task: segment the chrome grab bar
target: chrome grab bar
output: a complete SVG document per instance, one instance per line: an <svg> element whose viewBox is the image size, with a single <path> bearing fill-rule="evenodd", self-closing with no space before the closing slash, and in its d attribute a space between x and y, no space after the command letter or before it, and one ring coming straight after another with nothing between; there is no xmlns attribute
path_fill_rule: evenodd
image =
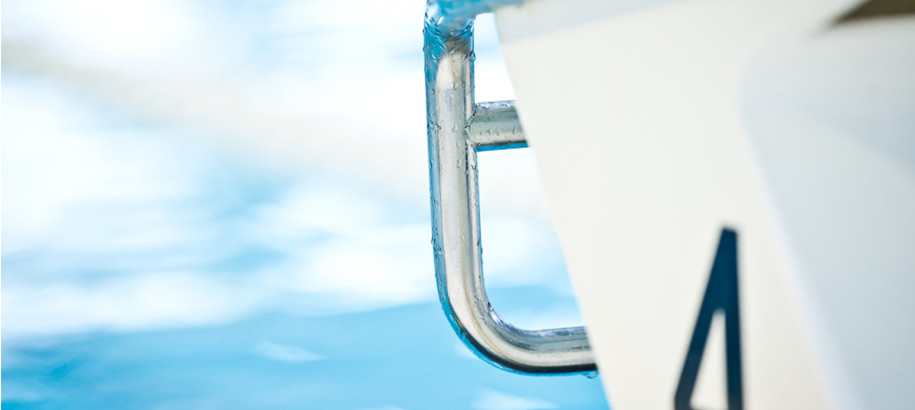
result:
<svg viewBox="0 0 915 410"><path fill-rule="evenodd" d="M473 21L476 15L491 10L482 1L460 1L438 2L432 0L427 8L424 35L427 119L434 258L439 297L447 318L464 343L481 358L500 368L515 372L533 374L584 373L595 372L596 366L584 327L532 330L520 329L501 319L491 306L484 287L482 268L477 161L477 151L525 147L526 142L513 102L495 102L474 104L473 69ZM506 0L496 1L489 0L493 4L505 4Z"/></svg>

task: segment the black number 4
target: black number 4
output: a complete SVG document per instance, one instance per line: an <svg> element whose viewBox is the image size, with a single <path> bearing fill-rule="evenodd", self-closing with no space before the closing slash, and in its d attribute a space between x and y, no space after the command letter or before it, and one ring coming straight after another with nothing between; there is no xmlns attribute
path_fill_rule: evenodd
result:
<svg viewBox="0 0 915 410"><path fill-rule="evenodd" d="M714 314L720 310L724 314L725 322L727 385L728 408L732 410L743 408L740 326L738 282L737 235L734 230L725 228L722 232L717 251L705 293L674 398L675 410L691 410L690 404Z"/></svg>

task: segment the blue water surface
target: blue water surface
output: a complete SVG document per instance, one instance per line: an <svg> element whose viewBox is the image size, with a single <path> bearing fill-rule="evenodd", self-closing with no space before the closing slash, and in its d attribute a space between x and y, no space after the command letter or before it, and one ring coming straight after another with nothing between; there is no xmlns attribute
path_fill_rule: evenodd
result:
<svg viewBox="0 0 915 410"><path fill-rule="evenodd" d="M422 1L394 3L313 1L295 3L140 1L8 1L3 4L2 299L2 403L5 408L195 408L461 409L607 408L599 376L533 377L504 372L481 361L463 346L446 321L437 299L431 256L421 42ZM480 159L487 277L493 304L511 321L526 327L572 325L581 321L541 193L532 154L521 152ZM500 58L491 19L478 27L479 76L484 96L511 98L507 74L496 63Z"/></svg>

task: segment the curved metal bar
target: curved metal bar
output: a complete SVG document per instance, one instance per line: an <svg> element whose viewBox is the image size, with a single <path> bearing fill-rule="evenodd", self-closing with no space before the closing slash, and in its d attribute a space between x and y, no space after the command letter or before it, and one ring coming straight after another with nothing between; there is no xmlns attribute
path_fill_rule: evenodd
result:
<svg viewBox="0 0 915 410"><path fill-rule="evenodd" d="M426 25L436 27L441 33L456 34L472 23L476 16L482 14L492 11L498 7L519 3L524 0L427 0Z"/></svg>
<svg viewBox="0 0 915 410"><path fill-rule="evenodd" d="M478 114L474 116L473 78L472 17L451 22L430 4L427 14L424 36L428 146L429 152L433 242L438 290L443 309L456 333L478 356L498 367L511 371L532 374L580 373L596 371L596 365L583 327L537 330L518 329L500 318L490 305L484 286L482 268L476 154L478 148L505 146L524 140L513 106L486 104L477 105Z"/></svg>

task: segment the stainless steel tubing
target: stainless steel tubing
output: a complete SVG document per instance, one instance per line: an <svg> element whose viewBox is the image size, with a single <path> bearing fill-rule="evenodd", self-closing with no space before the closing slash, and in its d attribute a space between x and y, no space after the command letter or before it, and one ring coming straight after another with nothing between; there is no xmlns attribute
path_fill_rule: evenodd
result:
<svg viewBox="0 0 915 410"><path fill-rule="evenodd" d="M438 3L434 2L428 6L424 34L428 145L429 153L433 243L436 277L441 304L450 323L462 340L480 357L498 367L515 372L531 374L586 373L596 371L596 365L583 327L536 330L519 329L501 319L491 306L484 288L479 213L477 171L477 151L525 145L522 131L513 104L504 102L474 105L473 84L473 15L447 16Z"/></svg>
<svg viewBox="0 0 915 410"><path fill-rule="evenodd" d="M474 106L474 112L468 125L467 136L470 142L477 151L483 151L526 147L527 143L513 101L491 102L479 103Z"/></svg>

